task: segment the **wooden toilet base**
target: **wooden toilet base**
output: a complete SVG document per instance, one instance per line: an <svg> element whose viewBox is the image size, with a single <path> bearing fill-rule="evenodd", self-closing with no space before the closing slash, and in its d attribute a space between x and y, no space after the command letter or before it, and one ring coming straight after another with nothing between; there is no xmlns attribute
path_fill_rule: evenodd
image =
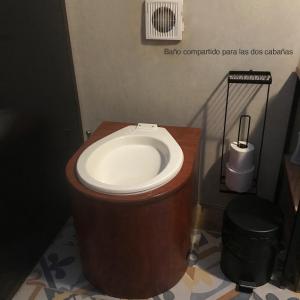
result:
<svg viewBox="0 0 300 300"><path fill-rule="evenodd" d="M67 165L66 171L68 180L71 185L73 214L77 234L84 273L89 281L98 289L105 294L121 298L148 298L159 294L169 289L176 284L185 272L187 265L187 256L190 245L190 235L192 210L195 203L193 174L199 142L200 130L192 128L170 127L165 127L173 136L182 148L184 155L184 163L180 172L172 181L157 189L141 194L119 196L98 193L88 189L80 183L76 177L75 168L77 159L85 148L95 141L129 124L106 122L100 126L89 140L76 152Z"/></svg>

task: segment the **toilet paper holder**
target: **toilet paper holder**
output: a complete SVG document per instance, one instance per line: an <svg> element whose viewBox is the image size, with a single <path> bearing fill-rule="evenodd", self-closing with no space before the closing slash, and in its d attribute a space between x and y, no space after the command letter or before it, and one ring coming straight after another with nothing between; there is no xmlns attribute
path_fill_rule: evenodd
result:
<svg viewBox="0 0 300 300"><path fill-rule="evenodd" d="M253 177L253 187L245 194L257 194L257 186L259 179L261 158L264 140L265 127L266 123L268 107L270 87L272 83L272 77L271 72L267 71L256 71L251 70L247 71L229 71L227 75L227 92L225 106L225 111L222 142L221 149L220 175L219 178L219 191L227 193L238 193L231 190L226 186L225 181L225 166L224 159L225 145L225 141L227 121L227 115L229 103L230 89L232 85L240 84L266 86L267 88L266 98L264 108L260 142L260 146L257 142L257 151L255 167L255 173ZM250 115L241 115L240 118L239 130L237 144L238 142L240 147L248 147L249 141L249 135L251 119ZM248 126L246 144L245 142L241 143L240 140L241 130L241 126L243 119L248 119Z"/></svg>
<svg viewBox="0 0 300 300"><path fill-rule="evenodd" d="M249 191L253 186L253 177L255 170L254 157L254 153L255 147L249 141L249 133L250 129L251 119L250 115L240 115L237 141L231 142L229 152L229 158L226 164L225 180L225 184L230 191L241 193L245 193ZM241 135L243 120L245 120L245 126L243 131L247 129L247 134L246 139L241 140Z"/></svg>
<svg viewBox="0 0 300 300"><path fill-rule="evenodd" d="M249 115L241 115L239 121L238 135L237 140L237 146L241 148L247 148L248 146L249 140L249 136L251 120L251 116ZM243 119L248 119L247 134L246 139L246 143L240 143L241 140L240 139L241 130L242 122Z"/></svg>

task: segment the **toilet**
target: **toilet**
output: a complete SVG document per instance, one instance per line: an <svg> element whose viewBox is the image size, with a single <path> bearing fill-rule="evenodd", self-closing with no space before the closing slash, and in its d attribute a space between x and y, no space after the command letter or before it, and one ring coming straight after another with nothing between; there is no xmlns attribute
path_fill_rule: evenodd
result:
<svg viewBox="0 0 300 300"><path fill-rule="evenodd" d="M97 141L84 150L77 161L76 170L78 178L82 184L95 191L111 194L128 194L141 193L155 189L165 184L171 180L177 175L181 168L183 163L184 157L182 150L176 141L166 129L155 124L150 124L140 123L136 125L127 126Z"/></svg>
<svg viewBox="0 0 300 300"><path fill-rule="evenodd" d="M195 190L197 162L200 138L200 129L171 126L160 126L142 123L135 125L116 122L103 122L83 145L71 157L66 168L66 175L69 183L72 203L72 212L78 240L83 271L85 276L95 288L99 289L103 294L124 299L138 299L154 297L172 288L183 277L188 265L187 257L190 249L190 238L193 208L196 202Z"/></svg>

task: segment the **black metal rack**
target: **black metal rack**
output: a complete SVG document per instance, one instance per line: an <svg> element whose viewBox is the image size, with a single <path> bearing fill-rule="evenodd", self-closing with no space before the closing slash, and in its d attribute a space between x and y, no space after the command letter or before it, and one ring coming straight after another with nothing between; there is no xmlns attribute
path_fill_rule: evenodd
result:
<svg viewBox="0 0 300 300"><path fill-rule="evenodd" d="M225 108L224 124L223 128L222 147L221 161L220 172L220 192L229 193L238 193L228 189L225 184L224 166L224 154L227 119L228 105L230 92L230 88L231 84L248 84L263 85L267 85L267 93L265 107L263 123L262 128L261 140L257 162L256 173L254 177L253 184L252 188L245 194L257 194L257 185L259 177L261 158L264 139L265 126L268 106L270 86L272 82L272 74L268 71L251 71L229 71L227 78L227 92Z"/></svg>

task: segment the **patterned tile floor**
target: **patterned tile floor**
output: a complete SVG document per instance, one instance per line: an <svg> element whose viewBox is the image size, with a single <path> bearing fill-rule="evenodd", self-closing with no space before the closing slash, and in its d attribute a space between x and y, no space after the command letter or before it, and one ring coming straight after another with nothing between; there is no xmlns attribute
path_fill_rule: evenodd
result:
<svg viewBox="0 0 300 300"><path fill-rule="evenodd" d="M15 295L13 300L118 300L115 298L101 294L91 286L82 274L75 231L73 226L72 219L70 219L43 256L32 272ZM150 299L155 300L226 300L230 299L239 300L285 300L299 300L300 296L287 290L281 290L269 284L265 285L254 290L253 295L238 293L235 289L235 284L226 279L220 270L219 266L220 254L220 237L210 234L206 232L202 232L201 239L197 251L199 255L199 259L194 265L189 267L187 271L180 281L171 290Z"/></svg>

